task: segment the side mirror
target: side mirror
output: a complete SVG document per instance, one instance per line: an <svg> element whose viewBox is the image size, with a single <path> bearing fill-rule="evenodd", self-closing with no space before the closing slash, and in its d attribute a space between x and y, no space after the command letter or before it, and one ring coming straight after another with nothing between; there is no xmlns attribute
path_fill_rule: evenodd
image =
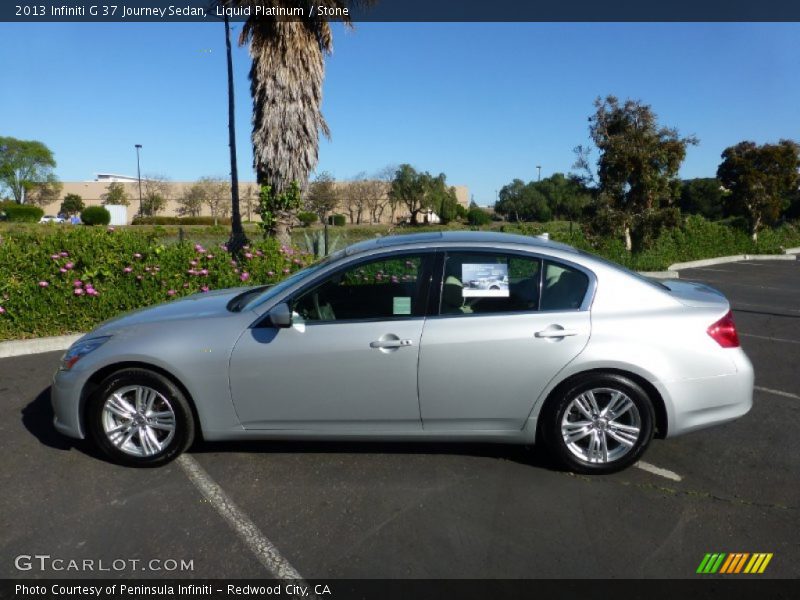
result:
<svg viewBox="0 0 800 600"><path fill-rule="evenodd" d="M287 328L292 326L293 319L292 316L292 312L287 303L284 302L277 305L270 310L269 317L272 325L278 328Z"/></svg>

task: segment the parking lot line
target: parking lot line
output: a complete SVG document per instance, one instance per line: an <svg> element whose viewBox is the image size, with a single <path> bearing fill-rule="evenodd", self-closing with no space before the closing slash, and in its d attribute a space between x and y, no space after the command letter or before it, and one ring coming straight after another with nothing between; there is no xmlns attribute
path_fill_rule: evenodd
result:
<svg viewBox="0 0 800 600"><path fill-rule="evenodd" d="M782 338L778 338L740 332L739 333L740 336L749 337L759 339L768 340L768 341L785 343L800 344L800 341Z"/></svg>
<svg viewBox="0 0 800 600"><path fill-rule="evenodd" d="M229 523L240 537L272 575L276 578L302 580L301 576L268 538L262 533L251 519L238 507L226 493L199 464L196 460L187 454L183 454L176 461L194 485L223 518Z"/></svg>
<svg viewBox="0 0 800 600"><path fill-rule="evenodd" d="M661 468L643 461L640 461L634 465L640 469L659 476L678 482L682 480L682 477L676 473L667 469Z"/></svg>
<svg viewBox="0 0 800 600"><path fill-rule="evenodd" d="M800 400L800 395L794 394L792 393L759 386L754 386L755 390L780 396L795 399Z"/></svg>

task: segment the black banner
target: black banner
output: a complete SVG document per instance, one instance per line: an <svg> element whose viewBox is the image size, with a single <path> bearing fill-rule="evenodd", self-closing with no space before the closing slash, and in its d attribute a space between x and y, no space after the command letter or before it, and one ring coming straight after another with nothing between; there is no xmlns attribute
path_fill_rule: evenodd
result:
<svg viewBox="0 0 800 600"><path fill-rule="evenodd" d="M113 600L148 598L154 600L187 600L197 598L216 600L231 600L237 598L266 598L333 600L422 600L435 599L482 600L524 598L547 600L606 600L610 598L623 598L627 600L672 600L676 598L742 600L746 599L773 600L796 599L800 590L800 580L776 580L762 579L758 576L699 576L695 579L669 580L388 580L228 580L1 580L0 597L17 600L42 598L66 600L83 600L88 599Z"/></svg>
<svg viewBox="0 0 800 600"><path fill-rule="evenodd" d="M327 8L325 3L315 4L314 0L293 3L265 0L256 6L228 9L228 16L235 21L241 21L253 16L278 16L285 19L327 18L333 20L388 22L743 22L800 21L800 3L795 0L727 0L673 0L666 2L631 0L573 0L566 2L559 0L378 0L370 7L357 6L342 10ZM0 21L11 22L211 22L223 18L223 9L210 0L30 0L4 0L0 5Z"/></svg>

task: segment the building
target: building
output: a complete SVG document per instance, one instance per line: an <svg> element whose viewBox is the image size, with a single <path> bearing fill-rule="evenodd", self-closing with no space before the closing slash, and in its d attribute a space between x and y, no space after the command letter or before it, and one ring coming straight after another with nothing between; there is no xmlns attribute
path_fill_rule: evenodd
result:
<svg viewBox="0 0 800 600"><path fill-rule="evenodd" d="M59 200L43 207L45 214L54 215L58 214L61 202L67 194L79 194L87 207L102 204L103 197L108 191L108 186L112 183L121 183L124 187L130 202L127 208L127 222L130 223L139 210L139 180L135 177L106 173L98 173L94 180L79 182L62 182L63 186ZM256 182L243 182L239 181L240 209L243 221L260 221L258 214L258 187ZM167 206L157 214L160 216L178 216L179 205L176 200L196 182L168 182ZM391 211L388 207L380 213L379 222L385 224L406 220L409 216L408 212L398 207L392 218ZM469 192L466 186L454 186L458 203L467 208L469 204ZM423 213L418 216L419 222L438 222L438 216L432 213ZM350 223L351 213L343 203L335 212L345 215ZM204 206L200 215L210 216L209 206ZM369 223L368 215L363 215L361 223ZM143 195L146 185L144 177L142 183Z"/></svg>

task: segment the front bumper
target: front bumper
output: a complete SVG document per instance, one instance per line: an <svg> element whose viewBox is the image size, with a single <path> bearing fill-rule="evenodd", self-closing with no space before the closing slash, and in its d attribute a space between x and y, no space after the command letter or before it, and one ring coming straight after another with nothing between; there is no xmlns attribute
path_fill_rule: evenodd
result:
<svg viewBox="0 0 800 600"><path fill-rule="evenodd" d="M85 433L82 425L81 412L81 392L88 377L88 373L82 373L74 368L68 372L60 370L55 373L51 389L51 402L54 414L54 426L57 431L66 436L78 439L85 439Z"/></svg>

